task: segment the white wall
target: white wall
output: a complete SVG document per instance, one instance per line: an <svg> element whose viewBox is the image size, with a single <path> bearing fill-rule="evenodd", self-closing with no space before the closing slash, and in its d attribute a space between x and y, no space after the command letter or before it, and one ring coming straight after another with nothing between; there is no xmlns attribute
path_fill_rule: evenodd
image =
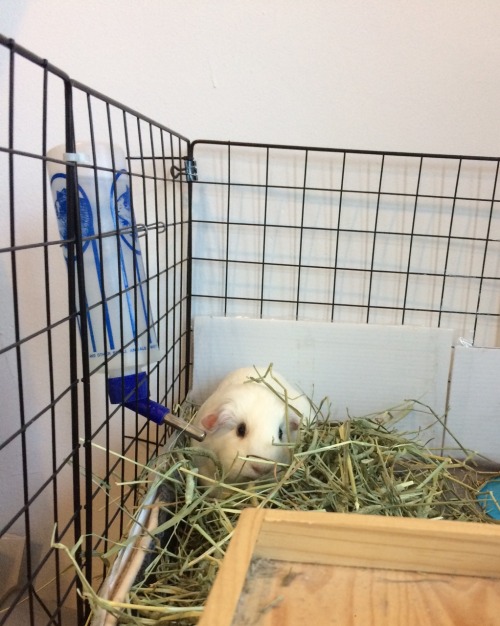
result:
<svg viewBox="0 0 500 626"><path fill-rule="evenodd" d="M0 0L0 31L67 71L71 76L127 104L191 138L212 138L352 148L496 155L499 149L500 59L500 4L495 0L422 0L414 3L391 0L374 2L327 0L232 0L179 2L171 0Z"/></svg>

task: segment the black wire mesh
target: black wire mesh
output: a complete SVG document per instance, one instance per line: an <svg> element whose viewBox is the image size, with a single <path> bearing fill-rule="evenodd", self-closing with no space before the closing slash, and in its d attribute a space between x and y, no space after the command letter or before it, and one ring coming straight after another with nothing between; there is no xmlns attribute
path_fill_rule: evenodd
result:
<svg viewBox="0 0 500 626"><path fill-rule="evenodd" d="M200 180L194 185L193 218L193 315L239 315L271 318L425 326L453 328L468 345L492 347L500 344L500 198L498 158L341 150L196 140L192 145Z"/></svg>
<svg viewBox="0 0 500 626"><path fill-rule="evenodd" d="M7 39L0 37L0 78L1 83L0 164L3 173L0 194L2 229L0 236L1 325L0 342L0 393L2 400L0 427L0 470L1 474L0 555L9 540L25 540L25 560L18 585L3 601L0 624L84 624L86 608L76 595L77 579L60 552L50 547L51 536L70 547L83 537L78 556L88 581L105 574L104 565L91 554L106 551L108 538L120 538L135 504L132 484L140 472L140 465L152 456L164 439L166 430L107 398L106 379L112 369L122 371L120 358L89 359L89 320L93 309L98 312L119 301L122 339L125 300L137 316L143 294L148 304L146 333L155 333L162 358L147 363L151 398L171 408L184 398L188 384L190 327L189 200L184 171L187 139L75 81L56 68ZM94 157L95 166L60 163L66 173L65 206L68 215L64 240L59 233L48 171L57 159L46 154L55 145L63 144L65 153L74 153L79 140L86 139L94 155L100 142L124 149L135 223L121 224L114 230L104 228L104 207L97 206L98 229L89 233L80 220L83 178L98 181L107 169ZM100 269L103 300L91 303L85 280L84 250L90 244L102 259L106 243L126 240L141 254L145 274L135 273L129 283L112 290L107 270ZM118 177L117 149L111 148L111 161ZM105 338L110 331L103 314L101 331ZM79 302L86 302L86 315L79 315ZM109 506L118 499L122 507ZM121 267L110 270L121 276ZM139 463L133 465L118 454Z"/></svg>

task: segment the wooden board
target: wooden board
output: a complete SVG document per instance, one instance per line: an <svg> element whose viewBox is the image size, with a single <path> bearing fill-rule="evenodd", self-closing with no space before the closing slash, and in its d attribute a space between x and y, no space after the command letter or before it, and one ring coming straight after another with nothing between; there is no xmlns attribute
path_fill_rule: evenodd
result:
<svg viewBox="0 0 500 626"><path fill-rule="evenodd" d="M232 626L301 626L312 623L317 616L316 625L361 626L385 626L389 624L411 626L435 626L439 624L474 626L496 623L482 615L482 607L494 603L500 607L500 587L496 579L354 567L330 566L253 558L236 610Z"/></svg>
<svg viewBox="0 0 500 626"><path fill-rule="evenodd" d="M500 611L500 527L496 525L314 512L303 512L248 509L242 515L208 600L200 626L279 626L293 626L305 623L330 624L430 624L493 624Z"/></svg>

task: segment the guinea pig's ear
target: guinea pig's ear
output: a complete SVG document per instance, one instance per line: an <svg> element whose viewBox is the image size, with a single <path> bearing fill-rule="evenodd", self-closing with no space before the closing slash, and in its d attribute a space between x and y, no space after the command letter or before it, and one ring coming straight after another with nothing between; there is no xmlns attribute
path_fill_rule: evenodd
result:
<svg viewBox="0 0 500 626"><path fill-rule="evenodd" d="M292 431L293 432L298 430L300 425L300 419L298 415L293 411L289 411L288 416L288 424L291 432Z"/></svg>
<svg viewBox="0 0 500 626"><path fill-rule="evenodd" d="M289 415L294 417L298 419L300 424L299 413L302 414L302 418L306 421L310 418L311 410L311 404L309 400L303 395L302 395L290 401L289 408Z"/></svg>
<svg viewBox="0 0 500 626"><path fill-rule="evenodd" d="M232 412L225 407L223 407L205 416L200 420L201 426L207 431L211 433L215 432L225 425L231 425L234 420L234 416Z"/></svg>

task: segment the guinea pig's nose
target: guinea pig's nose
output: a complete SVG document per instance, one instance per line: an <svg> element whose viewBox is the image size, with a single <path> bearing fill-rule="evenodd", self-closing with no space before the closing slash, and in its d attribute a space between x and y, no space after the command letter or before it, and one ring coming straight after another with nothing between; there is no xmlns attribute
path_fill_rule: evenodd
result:
<svg viewBox="0 0 500 626"><path fill-rule="evenodd" d="M266 464L256 463L251 463L250 466L253 471L257 474L262 475L268 473L270 470L270 466Z"/></svg>
<svg viewBox="0 0 500 626"><path fill-rule="evenodd" d="M271 470L272 466L269 462L250 462L249 464L251 469L258 475L262 475L267 473ZM259 457L255 455L249 455L248 459L250 461L254 459L260 459L263 461L268 461L262 457Z"/></svg>

